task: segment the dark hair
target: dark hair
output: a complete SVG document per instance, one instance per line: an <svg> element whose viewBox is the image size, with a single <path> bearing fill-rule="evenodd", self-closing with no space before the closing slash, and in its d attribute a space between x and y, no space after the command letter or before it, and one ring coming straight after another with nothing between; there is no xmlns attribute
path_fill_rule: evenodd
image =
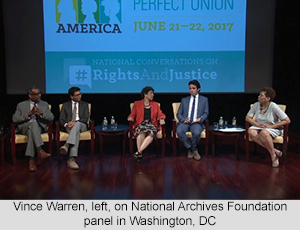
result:
<svg viewBox="0 0 300 230"><path fill-rule="evenodd" d="M33 89L38 89L39 91L39 87L35 86L30 87L32 88L27 89L27 94L31 94Z"/></svg>
<svg viewBox="0 0 300 230"><path fill-rule="evenodd" d="M144 95L150 92L151 91L155 92L154 91L154 90L151 86L147 86L143 88L141 92L141 97L144 98Z"/></svg>
<svg viewBox="0 0 300 230"><path fill-rule="evenodd" d="M276 98L276 93L274 89L270 87L264 87L261 91L261 92L265 92L266 97L270 97L271 102L273 99L274 101L275 96Z"/></svg>
<svg viewBox="0 0 300 230"><path fill-rule="evenodd" d="M196 86L198 88L196 89L201 89L201 87L200 83L196 80L193 80L189 81L188 85L192 85L191 84Z"/></svg>
<svg viewBox="0 0 300 230"><path fill-rule="evenodd" d="M74 96L74 93L81 90L79 87L72 87L68 90L68 94L71 96Z"/></svg>

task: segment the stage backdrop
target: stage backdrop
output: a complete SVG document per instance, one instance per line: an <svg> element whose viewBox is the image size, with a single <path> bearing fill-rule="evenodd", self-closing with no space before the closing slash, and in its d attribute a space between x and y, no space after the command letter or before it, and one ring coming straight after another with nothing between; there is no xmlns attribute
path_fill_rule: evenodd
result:
<svg viewBox="0 0 300 230"><path fill-rule="evenodd" d="M199 80L203 87L203 92L244 92L245 84L245 43L246 21L246 7L247 1L233 0L135 0L44 0L44 24L46 67L46 93L64 93L67 88L75 85L79 86L87 93L131 93L140 92L141 88L147 85L154 87L156 92L170 93L179 92L185 92L188 81L195 79Z"/></svg>

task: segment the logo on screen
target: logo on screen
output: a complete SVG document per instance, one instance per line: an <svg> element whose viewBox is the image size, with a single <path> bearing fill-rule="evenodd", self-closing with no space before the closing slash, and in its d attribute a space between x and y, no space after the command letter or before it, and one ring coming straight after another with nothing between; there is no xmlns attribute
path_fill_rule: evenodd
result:
<svg viewBox="0 0 300 230"><path fill-rule="evenodd" d="M55 0L55 6L56 22L58 25L57 33L122 33L120 26L122 22L121 7L121 0Z"/></svg>
<svg viewBox="0 0 300 230"><path fill-rule="evenodd" d="M122 24L122 19L121 12L122 14L121 5L121 0L55 0L56 22L59 23L78 23L93 24L97 23L118 24Z"/></svg>
<svg viewBox="0 0 300 230"><path fill-rule="evenodd" d="M92 88L91 81L91 66L83 65L74 65L69 67L69 81L70 85L86 85Z"/></svg>

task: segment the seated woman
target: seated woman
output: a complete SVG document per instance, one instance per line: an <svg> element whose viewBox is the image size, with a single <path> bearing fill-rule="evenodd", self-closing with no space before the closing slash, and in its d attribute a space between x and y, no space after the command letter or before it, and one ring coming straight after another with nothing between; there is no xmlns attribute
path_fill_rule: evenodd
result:
<svg viewBox="0 0 300 230"><path fill-rule="evenodd" d="M146 149L156 136L157 132L161 129L160 125L164 125L166 116L162 112L160 108L158 103L153 101L154 95L154 89L148 85L147 87L143 88L141 92L142 100L136 101L135 102L130 115L128 117L128 121L133 121L133 130L134 128L133 134L136 139L137 143L137 152L132 155L137 159L142 158L142 152Z"/></svg>
<svg viewBox="0 0 300 230"><path fill-rule="evenodd" d="M261 91L258 97L258 102L255 103L249 111L246 117L246 121L253 125L248 129L249 137L255 142L267 149L270 154L272 162L272 167L279 167L279 159L282 155L282 152L279 150L274 148L273 139L282 134L283 131L282 126L290 123L290 119L280 108L276 103L272 102L276 95L275 90L269 87L264 87Z"/></svg>

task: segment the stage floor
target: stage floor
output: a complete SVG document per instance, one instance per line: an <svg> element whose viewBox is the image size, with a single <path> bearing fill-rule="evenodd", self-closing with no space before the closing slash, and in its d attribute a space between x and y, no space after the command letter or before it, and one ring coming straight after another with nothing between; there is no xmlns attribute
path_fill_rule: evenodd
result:
<svg viewBox="0 0 300 230"><path fill-rule="evenodd" d="M298 134L290 135L290 141L288 154L285 164L281 159L279 168L272 168L269 155L262 149L258 148L258 152L250 154L250 162L246 162L246 158L243 149L241 149L240 160L236 160L234 146L225 143L217 147L216 157L209 156L205 157L203 151L201 161L187 159L184 148L179 149L179 157L173 157L170 143L168 143L165 158L161 158L160 154L155 154L154 148L150 146L141 162L136 162L128 153L126 158L122 157L122 150L119 145L105 147L102 160L97 149L93 159L83 145L77 161L80 167L78 171L71 170L67 166L67 156L63 157L59 163L55 153L51 164L46 161L41 163L35 173L28 172L28 159L23 156L18 156L16 165L11 165L9 152L5 155L5 160L0 162L0 199L7 199L300 199L300 193L300 139Z"/></svg>

